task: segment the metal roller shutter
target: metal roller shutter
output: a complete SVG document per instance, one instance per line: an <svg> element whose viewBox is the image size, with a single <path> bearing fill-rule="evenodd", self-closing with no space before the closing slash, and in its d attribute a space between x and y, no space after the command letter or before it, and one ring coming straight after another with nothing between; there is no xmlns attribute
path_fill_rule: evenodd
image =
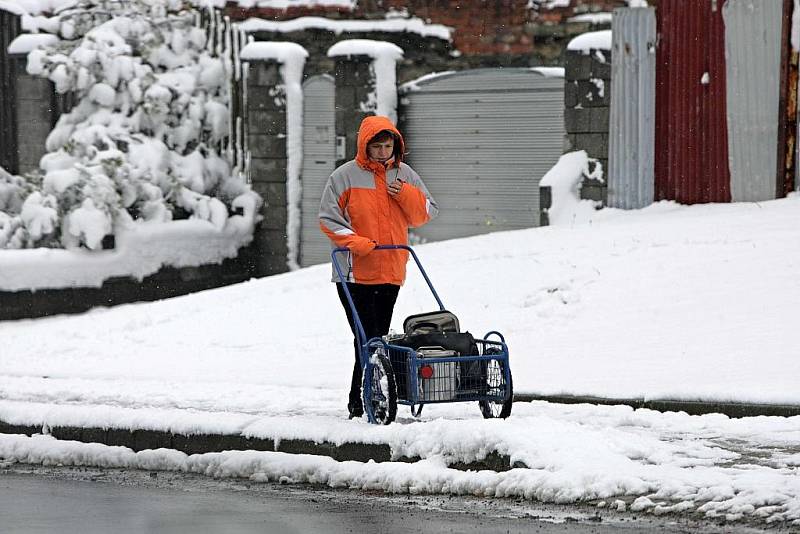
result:
<svg viewBox="0 0 800 534"><path fill-rule="evenodd" d="M323 188L335 166L335 130L334 79L327 75L310 77L304 84L303 153L300 252L300 265L304 267L330 261L330 242L320 231L318 220L318 211Z"/></svg>
<svg viewBox="0 0 800 534"><path fill-rule="evenodd" d="M539 181L558 160L563 150L564 129L563 116L563 79L544 76L529 69L478 69L441 76L418 84L416 89L404 95L403 126L409 154L407 161L422 177L440 207L440 216L435 222L413 231L417 237L430 241L469 236L495 231L534 227L539 223Z"/></svg>

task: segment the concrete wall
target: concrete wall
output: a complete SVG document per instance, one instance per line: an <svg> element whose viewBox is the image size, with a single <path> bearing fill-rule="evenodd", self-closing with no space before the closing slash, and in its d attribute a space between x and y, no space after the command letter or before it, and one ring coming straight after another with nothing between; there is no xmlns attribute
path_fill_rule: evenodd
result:
<svg viewBox="0 0 800 534"><path fill-rule="evenodd" d="M257 253L252 246L241 249L238 258L226 260L221 264L177 269L173 268L165 268L141 281L130 278L119 278L107 280L100 288L74 288L48 289L35 291L0 291L0 321L42 317L67 313L80 313L99 306L110 306L139 301L153 301L244 281L252 277L253 266Z"/></svg>

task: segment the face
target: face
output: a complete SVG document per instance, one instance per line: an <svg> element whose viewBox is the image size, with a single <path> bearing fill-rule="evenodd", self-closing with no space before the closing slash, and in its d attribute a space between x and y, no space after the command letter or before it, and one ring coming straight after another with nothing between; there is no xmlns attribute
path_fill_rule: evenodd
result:
<svg viewBox="0 0 800 534"><path fill-rule="evenodd" d="M377 142L372 142L367 145L367 154L370 159L382 163L388 161L393 156L394 146L394 140L390 138L386 140Z"/></svg>

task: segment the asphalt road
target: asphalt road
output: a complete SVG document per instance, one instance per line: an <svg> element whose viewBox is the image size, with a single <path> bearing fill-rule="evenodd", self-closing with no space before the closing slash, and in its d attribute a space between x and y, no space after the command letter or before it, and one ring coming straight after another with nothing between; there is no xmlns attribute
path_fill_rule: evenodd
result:
<svg viewBox="0 0 800 534"><path fill-rule="evenodd" d="M607 512L603 516L591 507L559 506L501 499L455 498L436 496L392 496L306 486L287 486L232 480L216 480L205 477L175 473L47 467L13 464L0 467L0 532L4 533L218 533L418 533L568 533L627 534L636 532L753 533L766 530L740 525L715 525L678 518L664 518Z"/></svg>

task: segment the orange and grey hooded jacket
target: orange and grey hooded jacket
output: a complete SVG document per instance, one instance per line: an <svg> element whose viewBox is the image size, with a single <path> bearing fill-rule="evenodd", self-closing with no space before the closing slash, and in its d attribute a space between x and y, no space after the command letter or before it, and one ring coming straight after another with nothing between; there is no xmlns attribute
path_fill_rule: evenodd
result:
<svg viewBox="0 0 800 534"><path fill-rule="evenodd" d="M404 150L403 137L388 117L370 116L362 121L358 134L356 158L338 167L329 178L322 195L319 213L320 228L331 240L333 247L346 247L351 252L337 254L337 262L348 281L363 284L400 284L404 283L408 253L404 250L382 250L373 252L375 245L408 244L408 227L419 227L438 215L438 208L419 176L412 168L401 161ZM386 165L367 158L367 143L384 129L390 131L395 137L394 158ZM401 189L394 197L389 195L387 185L396 179L403 181ZM332 281L340 282L334 268Z"/></svg>

